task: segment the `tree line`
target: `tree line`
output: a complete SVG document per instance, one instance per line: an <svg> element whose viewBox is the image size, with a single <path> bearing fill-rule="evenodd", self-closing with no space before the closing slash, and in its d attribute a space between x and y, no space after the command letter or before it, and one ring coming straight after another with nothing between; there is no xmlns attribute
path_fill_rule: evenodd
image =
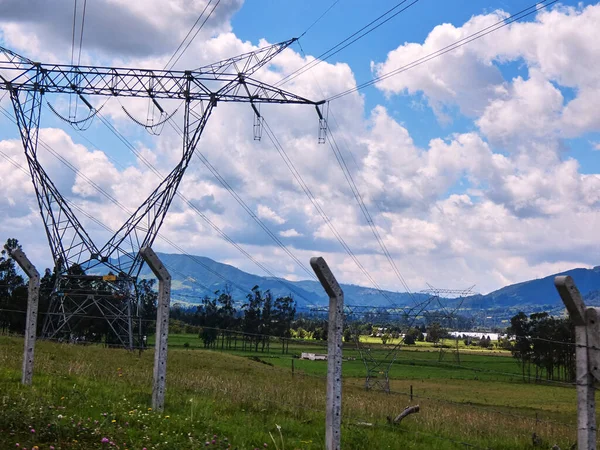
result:
<svg viewBox="0 0 600 450"><path fill-rule="evenodd" d="M241 349L268 350L274 337L280 339L281 343L292 337L291 327L296 315L296 301L290 296L274 297L269 290L263 292L258 286L254 286L241 305L234 300L229 290L215 292L214 296L205 296L197 306L185 308L179 307L171 309L171 318L185 323L197 328L205 348L215 348L219 345L223 348L231 349L236 348L239 343Z"/></svg>
<svg viewBox="0 0 600 450"><path fill-rule="evenodd" d="M0 253L0 332L5 333L23 334L25 325L28 292L27 281L21 274L16 262L11 258L6 250L2 249ZM97 343L101 342L110 345L118 345L118 340L107 321L97 319L103 314L95 305L91 305L86 311L84 315L79 315L69 337L63 338L83 342ZM155 327L157 294L154 288L156 280L139 280L134 287L137 303L139 307L139 319L134 324L136 333L147 335ZM44 320L49 313L50 298L56 287L58 267L53 270L46 268L40 280L37 329L38 335L42 332ZM104 296L103 301L112 303L117 306L125 301L123 297L116 294L112 296ZM85 275L83 268L74 264L69 270L69 274L77 276ZM100 280L92 283L91 287L103 291L107 291L107 284ZM19 242L12 238L7 240L6 245L12 250L21 248Z"/></svg>
<svg viewBox="0 0 600 450"><path fill-rule="evenodd" d="M174 321L179 320L197 328L206 348L215 347L220 333L224 343L228 346L232 346L233 336L241 336L241 347L253 346L254 350L263 349L271 344L267 336L286 338L292 337L291 326L296 314L296 301L290 296L274 297L269 290L264 292L256 285L247 296L244 302L236 302L227 288L222 292L218 291L212 296L205 296L196 308L172 308L171 316ZM25 326L25 315L27 304L27 285L14 260L10 258L6 250L0 251L0 330L4 333L23 333ZM136 303L139 307L138 315L139 319L135 325L141 335L146 336L154 333L157 301L156 282L152 279L139 279L135 286ZM91 310L86 312L86 317L79 317L76 332L78 341L116 343L106 320L98 319L101 313ZM46 269L40 283L38 334L42 330L44 318L48 313L50 298L56 283L56 270ZM85 271L80 266L73 266L68 273L72 275L84 275ZM16 249L21 247L16 239L8 239L7 246L11 249ZM124 300L117 295L102 301L120 302ZM230 333L226 335L219 330L226 330Z"/></svg>
<svg viewBox="0 0 600 450"><path fill-rule="evenodd" d="M511 339L504 342L503 347L509 350L520 365L523 379L527 381L531 380L574 381L576 371L574 326L571 320L567 318L556 318L545 312L531 314L528 318L525 313L520 312L511 319L511 324L507 331Z"/></svg>

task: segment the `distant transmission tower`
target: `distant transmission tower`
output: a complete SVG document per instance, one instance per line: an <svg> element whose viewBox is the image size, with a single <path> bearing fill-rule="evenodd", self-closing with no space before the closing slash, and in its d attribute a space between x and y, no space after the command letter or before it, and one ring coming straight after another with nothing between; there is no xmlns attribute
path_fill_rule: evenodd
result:
<svg viewBox="0 0 600 450"><path fill-rule="evenodd" d="M360 320L383 324L395 322L402 328L407 329L427 308L432 299L428 297L409 307L401 307L397 306L383 307L368 305L344 305L345 322L350 328L352 338L365 367L365 390L379 389L385 392L390 392L389 379L389 373L398 356L404 342L403 338L396 342L392 339L387 343L371 343L361 341L358 327ZM310 312L317 313L324 313L328 312L328 307L313 307Z"/></svg>
<svg viewBox="0 0 600 450"><path fill-rule="evenodd" d="M460 290L436 288L427 283L428 288L420 292L430 295L431 303L438 305L439 309L434 306L434 309L441 313L441 318L444 323L440 324L452 327L456 324L457 312L461 308L466 297L473 295L473 290L475 286ZM451 351L452 358L454 363L460 364L459 340L459 336L455 336L453 340L454 346ZM441 340L438 362L444 361L447 352L446 337L444 336ZM452 306L448 305L452 302Z"/></svg>
<svg viewBox="0 0 600 450"><path fill-rule="evenodd" d="M297 39L293 39L189 71L154 70L127 68L44 64L32 61L0 46L0 90L6 90L10 94L26 157L57 273L57 279L43 327L43 338L74 340L92 338L82 333L84 321L97 317L84 328L94 335L105 335L108 343L132 349L140 342L140 305L136 302L135 289L136 281L143 264L138 249L152 245L155 239L212 111L221 102L243 102L251 105L255 113L255 138L260 138L261 117L258 106L263 103L307 104L315 106L321 118L320 104L251 78L253 74ZM162 99L174 99L184 102L183 151L178 164L109 240L101 246L93 241L46 172L38 159L37 151L42 99L49 94L68 94L80 99L89 110L89 115L82 120L60 117L81 130L98 112L84 96L129 97L147 98L161 113L159 124L151 121L144 126L151 131L171 118L157 102Z"/></svg>

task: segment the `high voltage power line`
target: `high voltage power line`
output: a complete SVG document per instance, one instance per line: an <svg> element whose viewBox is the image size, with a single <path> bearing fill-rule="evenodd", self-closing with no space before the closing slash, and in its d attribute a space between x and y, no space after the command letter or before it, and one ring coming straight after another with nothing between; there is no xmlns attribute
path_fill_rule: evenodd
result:
<svg viewBox="0 0 600 450"><path fill-rule="evenodd" d="M378 76L353 88L343 91L328 98L327 101L335 100L372 85L398 74L405 72L424 63L441 56L458 48L507 26L514 22L518 21L552 5L558 2L558 0L542 0L512 15L459 40L440 49L424 56L384 74Z"/></svg>
<svg viewBox="0 0 600 450"><path fill-rule="evenodd" d="M274 85L279 86L287 83L305 72L315 67L322 62L328 59L375 30L399 14L405 11L420 0L413 0L407 5L400 9L408 0L402 0L394 6L378 17L331 48L321 54L315 59L307 63L284 77Z"/></svg>
<svg viewBox="0 0 600 450"><path fill-rule="evenodd" d="M382 80L421 64L455 49L506 26L513 22L528 16L557 2L559 0L543 0L475 33L439 50L386 74L380 76L368 82L328 98L328 102L344 96ZM342 154L330 130L329 131L328 141L344 174L346 180L363 214L384 254L388 260L394 272L406 290L410 293L409 288L389 252L370 214L346 164ZM400 2L396 6L329 50L310 62L283 78L278 84L284 84L317 65L363 36L364 34L355 39L333 53L328 54L375 22L403 4L405 2ZM413 4L411 4L368 31L372 31ZM301 52L306 56L300 45Z"/></svg>
<svg viewBox="0 0 600 450"><path fill-rule="evenodd" d="M410 290L406 281L398 269L385 243L380 234L358 188L347 165L344 157L334 137L330 126L328 124L328 129L327 140L332 150L357 203L379 245L391 266L394 273L401 283L405 290L411 297L414 303L415 299ZM306 54L298 40L299 49L306 59ZM318 80L314 77L317 84L323 96L324 94ZM330 109L330 104L327 103L328 110L336 122L335 117Z"/></svg>
<svg viewBox="0 0 600 450"><path fill-rule="evenodd" d="M406 291L412 298L412 294L404 278L400 272L385 243L370 213L358 188L346 163L343 155L330 129L327 140L332 150L358 205L369 226L381 249L397 277Z"/></svg>
<svg viewBox="0 0 600 450"><path fill-rule="evenodd" d="M267 267L262 263L257 260L231 238L219 227L203 213L194 204L178 191L176 195L180 198L193 210L212 228L223 238L237 249L245 256L270 276L285 284L287 288L291 290L305 300L310 303L310 301L300 294L291 286L278 277ZM160 178L163 178L162 174L158 171L154 165L145 158L141 154L109 121L100 114L97 115L109 129L114 134L153 172ZM306 271L308 270L297 257L296 257L286 248L289 255ZM229 192L235 197L238 193L233 194L233 190ZM213 175L218 174L213 166L214 171ZM262 223L257 216L256 220ZM237 196L240 200L243 204L241 197ZM278 240L273 233L273 237ZM220 179L224 179L219 175ZM281 245L285 247L282 242ZM314 274L310 274L314 277Z"/></svg>
<svg viewBox="0 0 600 450"><path fill-rule="evenodd" d="M300 186L303 191L315 208L343 248L352 259L360 270L380 294L386 298L391 304L395 306L391 298L387 295L364 267L333 224L331 220L312 192L309 186L307 185L278 139L274 134L268 123L263 116L263 123L268 137L284 161L286 165Z"/></svg>
<svg viewBox="0 0 600 450"><path fill-rule="evenodd" d="M219 4L221 0L217 0L214 6L202 23L198 28L194 34L187 43L183 49L174 61L173 60L186 41L193 31L204 15L206 11L213 1L214 0L209 0L202 11L197 19L188 32L164 67L164 70L168 68L171 61L173 61L169 69L172 69L182 56L202 29L215 10Z"/></svg>
<svg viewBox="0 0 600 450"><path fill-rule="evenodd" d="M285 245L257 215L240 196L237 192L218 171L210 162L202 152L196 150L195 155L205 166L219 182L232 196L237 202L246 212L265 232L274 242L294 260L299 267L303 269L310 278L317 280L315 274L301 261ZM183 132L173 120L170 120L169 123L180 137L183 137Z"/></svg>
<svg viewBox="0 0 600 450"><path fill-rule="evenodd" d="M299 37L300 38L306 35L309 30L311 30L331 9L341 0L335 0L320 16L309 25Z"/></svg>

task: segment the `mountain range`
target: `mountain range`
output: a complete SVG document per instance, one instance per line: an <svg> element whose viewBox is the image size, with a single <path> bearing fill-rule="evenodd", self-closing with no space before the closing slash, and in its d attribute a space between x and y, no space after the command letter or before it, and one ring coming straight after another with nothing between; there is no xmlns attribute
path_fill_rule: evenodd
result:
<svg viewBox="0 0 600 450"><path fill-rule="evenodd" d="M229 290L236 301L243 301L248 293L256 285L263 291L270 290L275 297L279 296L292 295L301 309L313 306L323 306L328 304L328 298L320 284L314 280L291 281L278 278L259 276L245 272L233 266L217 262L207 257L177 254L157 253L172 275L172 302L189 303L200 303L202 298L207 295L211 296L217 291ZM553 284L555 275L571 275L587 302L591 304L600 300L600 265L591 269L577 268L542 278L523 282L507 286L485 295L475 295L462 299L461 309L489 310L503 308L531 311L539 310L543 306L547 308L556 308L561 306L562 302ZM414 294L386 291L350 284L342 284L346 304L353 305L382 306L408 306L427 298L427 294L418 293ZM149 268L145 265L141 275L144 279L153 277ZM457 301L447 300L451 304Z"/></svg>

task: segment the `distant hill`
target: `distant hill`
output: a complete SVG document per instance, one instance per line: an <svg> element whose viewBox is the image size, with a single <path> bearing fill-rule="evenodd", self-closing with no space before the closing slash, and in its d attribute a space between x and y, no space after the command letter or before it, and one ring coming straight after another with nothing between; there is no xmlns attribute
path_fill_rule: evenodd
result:
<svg viewBox="0 0 600 450"><path fill-rule="evenodd" d="M300 307L328 305L328 299L319 283L311 280L304 280L295 282L271 277L263 277L245 272L231 265L220 263L206 257L159 253L159 256L171 273L173 279L172 292L174 301L190 303L199 303L204 295L212 295L215 291L229 288L236 300L243 301L248 293L254 286L258 286L263 290L269 290L276 296L280 296L292 294ZM510 285L485 295L477 295L466 298L462 307L475 309L520 308L527 312L541 306L558 307L563 305L554 286L554 276L559 275L571 275L589 304L600 304L600 265L591 269L579 268L537 279ZM409 294L386 291L382 294L376 289L360 286L343 284L346 304L381 306L407 306L413 303ZM153 277L150 270L146 265L141 273L141 277ZM427 297L423 294L413 294L419 301ZM454 303L449 300L448 305Z"/></svg>
<svg viewBox="0 0 600 450"><path fill-rule="evenodd" d="M259 276L245 272L231 265L220 263L206 257L175 254L157 253L170 272L173 280L172 287L172 296L174 301L193 303L200 303L203 296L212 295L215 291L229 288L236 300L243 301L249 292L254 286L259 286L263 290L269 290L276 296L292 295L300 307L304 307L316 305L320 306L328 304L328 298L320 284L316 281L306 280L294 282L277 278ZM343 284L346 304L361 305L386 306L394 305L401 306L412 304L410 294L385 291L385 296L375 289L360 286ZM145 265L141 273L141 277L148 278L153 277L149 268ZM424 298L423 294L415 294L417 298Z"/></svg>
<svg viewBox="0 0 600 450"><path fill-rule="evenodd" d="M542 278L519 283L507 286L485 295L469 297L464 304L486 309L504 307L519 307L547 305L553 307L561 306L562 302L554 285L554 278L558 275L568 275L572 277L582 295L590 305L596 305L600 299L600 265L590 269L578 268L555 274Z"/></svg>

